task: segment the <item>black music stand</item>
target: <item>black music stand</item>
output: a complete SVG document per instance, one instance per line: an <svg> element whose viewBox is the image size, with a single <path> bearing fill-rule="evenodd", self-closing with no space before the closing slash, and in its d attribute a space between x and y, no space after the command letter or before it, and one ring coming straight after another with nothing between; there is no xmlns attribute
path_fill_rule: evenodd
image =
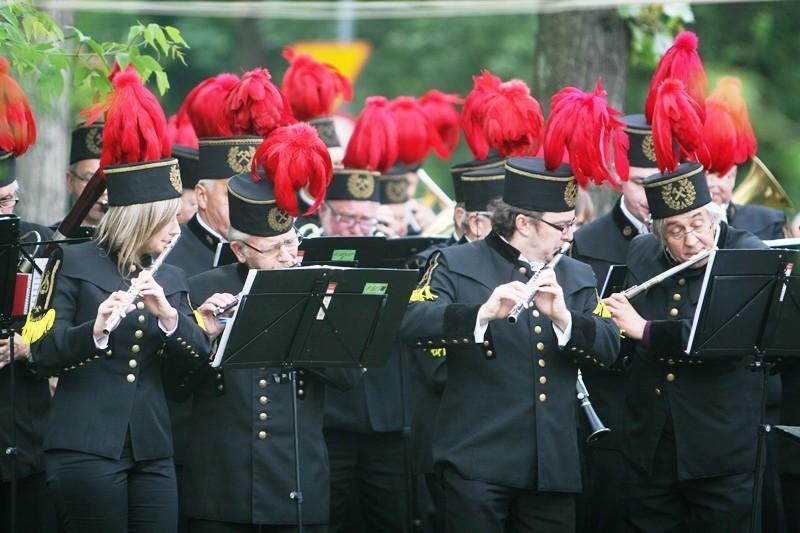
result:
<svg viewBox="0 0 800 533"><path fill-rule="evenodd" d="M327 267L303 267L283 270L251 270L245 283L237 310L223 332L213 365L228 368L245 368L279 366L290 373L293 390L292 399L296 489L289 495L296 503L298 530L302 532L302 500L297 410L296 369L304 367L343 367L364 368L384 365L390 348L395 340L412 291L417 283L417 272L408 270L331 268Z"/></svg>
<svg viewBox="0 0 800 533"><path fill-rule="evenodd" d="M380 260L379 267L384 268L408 268L408 259L434 245L440 244L448 240L448 237L436 236L410 236L390 239L386 239L384 253Z"/></svg>
<svg viewBox="0 0 800 533"><path fill-rule="evenodd" d="M719 250L710 256L686 351L690 355L709 359L731 357L754 357L753 370L762 372L762 396L758 437L757 457L750 529L757 532L757 509L761 499L762 468L764 441L772 426L765 424L767 378L772 358L800 357L800 346L797 342L796 328L800 320L800 251L784 249L765 249L761 250Z"/></svg>
<svg viewBox="0 0 800 533"><path fill-rule="evenodd" d="M10 497L9 501L10 519L9 525L11 533L16 530L16 504L17 498L16 465L17 450L16 445L16 401L14 358L14 345L13 310L15 297L17 264L20 250L19 235L20 218L15 215L0 215L0 339L9 339L9 383L11 403L11 430L9 446L3 451L11 459L10 476Z"/></svg>
<svg viewBox="0 0 800 533"><path fill-rule="evenodd" d="M606 276L600 297L602 299L609 297L611 294L621 292L625 287L625 283L627 275L627 266L623 264L619 264L610 266Z"/></svg>
<svg viewBox="0 0 800 533"><path fill-rule="evenodd" d="M302 266L322 265L348 267L373 268L381 266L380 261L383 256L387 239L383 236L334 236L328 237L324 236L305 239L301 243L299 249L302 254Z"/></svg>

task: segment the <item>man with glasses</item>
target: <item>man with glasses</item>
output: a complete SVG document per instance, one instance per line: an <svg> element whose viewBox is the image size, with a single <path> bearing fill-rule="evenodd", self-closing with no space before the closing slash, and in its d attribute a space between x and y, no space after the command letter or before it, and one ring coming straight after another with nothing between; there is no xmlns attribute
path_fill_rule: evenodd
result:
<svg viewBox="0 0 800 533"><path fill-rule="evenodd" d="M96 122L88 126L84 124L78 126L72 131L71 139L69 165L65 175L67 189L71 197L72 205L76 202L81 195L87 184L99 167L102 148L102 136L104 123ZM91 208L80 226L96 227L104 215L108 205L107 193L104 192ZM57 223L53 229L57 229Z"/></svg>
<svg viewBox="0 0 800 533"><path fill-rule="evenodd" d="M577 186L571 168L565 164L547 170L541 158L521 157L506 161L503 200L494 204L492 231L481 241L444 248L431 256L428 267L413 295L400 332L410 347L446 348L448 377L433 432L433 462L444 485L447 531L575 530L574 496L581 489L575 387L579 359L589 358L608 366L615 361L619 347L619 331L610 319L594 314L598 306L594 275L588 266L564 256L554 268L544 268L573 237ZM532 293L527 283L535 274L538 292L531 306L523 311L514 325L506 320L513 307Z"/></svg>
<svg viewBox="0 0 800 533"><path fill-rule="evenodd" d="M190 531L253 531L256 525L283 526L269 531L296 531L296 507L289 494L294 490L295 474L291 377L276 368L260 369L208 370L199 380L194 392L184 483L184 492ZM264 177L257 183L249 172L235 175L227 184L231 226L226 234L238 263L220 267L192 277L189 282L192 301L205 302L197 308L212 340L222 332L222 324L212 311L231 303L241 291L250 269L288 269L296 264L301 237L294 225L295 219L277 206L272 182ZM327 531L329 493L328 464L322 429L325 385L343 388L351 387L357 373L355 369L307 369L298 371L297 414L303 497L303 520L306 531ZM233 309L219 316L230 317Z"/></svg>
<svg viewBox="0 0 800 533"><path fill-rule="evenodd" d="M12 428L15 432L16 455L0 455L0 529L7 527L10 522L11 464L15 463L17 488L16 503L16 523L19 531L43 532L54 531L56 527L56 514L46 487L44 470L43 437L49 413L51 394L48 380L40 378L29 370L26 363L31 347L20 338L23 321L16 320L11 324L14 328L14 364L10 363L10 338L0 339L0 440L4 449L12 443L11 436ZM12 215L15 207L20 202L19 185L16 179L15 158L13 153L0 150L0 215ZM21 220L19 227L20 239L22 243L49 239L52 233L47 227ZM12 398L10 386L11 372L14 372L16 396ZM35 248L25 247L26 252L33 254ZM12 413L16 423L12 425Z"/></svg>
<svg viewBox="0 0 800 533"><path fill-rule="evenodd" d="M727 359L699 360L684 353L705 273L706 259L656 285L630 301L616 293L604 301L625 336L623 355L630 354L630 378L625 396L621 435L624 464L622 489L624 527L637 531L688 531L692 522L697 531L748 531L754 485L763 376L748 369L748 361ZM639 284L715 246L721 249L754 249L766 247L756 236L721 222L713 207L703 167L696 163L683 163L672 172L648 177L643 183L652 215L652 234L636 237L629 249L627 286Z"/></svg>

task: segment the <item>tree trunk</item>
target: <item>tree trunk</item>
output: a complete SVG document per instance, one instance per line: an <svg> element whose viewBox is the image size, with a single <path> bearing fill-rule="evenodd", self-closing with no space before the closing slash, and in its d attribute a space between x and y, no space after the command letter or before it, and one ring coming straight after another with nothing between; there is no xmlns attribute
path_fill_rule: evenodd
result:
<svg viewBox="0 0 800 533"><path fill-rule="evenodd" d="M610 105L621 111L624 100L629 60L629 36L625 24L614 9L606 10L566 12L540 15L534 60L535 65L532 89L547 116L549 112L550 98L561 89L568 86L574 86L588 92L593 91L596 81L600 76ZM597 216L609 210L618 195L609 190L590 187L590 194L594 202Z"/></svg>
<svg viewBox="0 0 800 533"><path fill-rule="evenodd" d="M44 101L30 84L23 84L31 104L37 128L37 138L35 144L21 157L16 160L17 174L21 200L14 212L24 220L49 225L60 220L65 214L68 208L68 195L65 182L65 174L68 163L68 141L70 129L68 96L71 86L71 78L65 81L65 94L51 101ZM72 11L54 10L49 13L52 19L61 27L74 24Z"/></svg>

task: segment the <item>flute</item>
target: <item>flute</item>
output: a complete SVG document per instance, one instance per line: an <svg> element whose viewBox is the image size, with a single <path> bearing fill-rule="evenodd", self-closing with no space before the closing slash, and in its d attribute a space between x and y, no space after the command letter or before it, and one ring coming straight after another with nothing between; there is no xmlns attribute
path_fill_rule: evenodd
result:
<svg viewBox="0 0 800 533"><path fill-rule="evenodd" d="M233 301L228 304L224 306L215 308L212 312L212 316L216 317L228 311L234 307L239 304L240 299L240 295L236 295Z"/></svg>
<svg viewBox="0 0 800 533"><path fill-rule="evenodd" d="M714 246L713 248L699 252L685 262L675 266L655 276L640 284L631 287L621 292L621 294L630 300L630 299L653 286L662 282L666 279L675 274L690 267L708 257L714 252L718 250L718 246Z"/></svg>
<svg viewBox="0 0 800 533"><path fill-rule="evenodd" d="M536 272L526 284L532 290L527 297L519 299L507 317L507 321L512 324L516 323L520 314L530 305L539 291L537 283L539 276L543 270L555 268L559 261L564 256L571 246L571 241L564 244L555 256L546 265Z"/></svg>
<svg viewBox="0 0 800 533"><path fill-rule="evenodd" d="M134 283L132 283L127 292L125 301L116 307L108 317L103 328L103 334L107 336L118 326L120 322L126 315L126 310L139 296L139 292ZM157 271L167 256L172 250L180 237L180 234L176 234L170 242L146 270L155 275Z"/></svg>

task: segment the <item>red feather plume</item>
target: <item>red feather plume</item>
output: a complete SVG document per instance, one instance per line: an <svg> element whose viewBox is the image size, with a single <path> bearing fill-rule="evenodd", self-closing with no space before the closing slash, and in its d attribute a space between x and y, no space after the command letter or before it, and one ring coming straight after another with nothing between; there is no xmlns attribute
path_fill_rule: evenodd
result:
<svg viewBox="0 0 800 533"><path fill-rule="evenodd" d="M193 148L198 148L198 139L188 115L184 114L176 114L168 117L167 131L167 135L172 145L176 144Z"/></svg>
<svg viewBox="0 0 800 533"><path fill-rule="evenodd" d="M295 123L287 98L271 80L271 76L267 69L257 68L244 74L237 84L230 89L223 101L220 126L224 136L237 135L255 135L266 137L270 132L278 127Z"/></svg>
<svg viewBox="0 0 800 533"><path fill-rule="evenodd" d="M529 88L523 81L515 79L499 84L496 94L491 94L485 101L483 128L484 136L489 147L496 149L502 158L535 154L540 146L544 121L540 105L530 94Z"/></svg>
<svg viewBox="0 0 800 533"><path fill-rule="evenodd" d="M23 155L36 139L36 126L27 97L17 83L9 74L10 65L6 58L0 56L0 148L6 152L12 152L17 156Z"/></svg>
<svg viewBox="0 0 800 533"><path fill-rule="evenodd" d="M726 76L719 79L710 97L723 101L736 129L736 145L734 159L737 165L756 155L757 143L748 115L747 106L742 95L742 84L740 79L730 76ZM707 117L706 123L710 122Z"/></svg>
<svg viewBox="0 0 800 533"><path fill-rule="evenodd" d="M108 94L105 101L89 106L81 112L81 116L88 117L86 123L91 124L105 112L105 125L103 129L103 147L100 159L100 169L110 165L158 160L171 154L171 147L167 132L167 123L165 115L155 96L145 87L133 66L129 65L125 71L112 72L111 78L114 90Z"/></svg>
<svg viewBox="0 0 800 533"><path fill-rule="evenodd" d="M390 112L387 99L382 96L367 97L364 108L356 121L354 129L346 148L343 163L346 168L374 170L386 173L397 159L399 150L398 143L398 129L394 118Z"/></svg>
<svg viewBox="0 0 800 533"><path fill-rule="evenodd" d="M309 194L317 200L303 215L307 215L315 211L324 199L326 189L332 179L333 167L329 153L324 143L319 137L315 128L305 123L297 123L293 125L280 127L272 131L257 149L252 161L251 172L254 180L261 181L257 171L259 167L263 168L268 179L273 182L277 206L296 218L299 214L297 192L303 188L307 188Z"/></svg>
<svg viewBox="0 0 800 533"><path fill-rule="evenodd" d="M705 164L708 160L708 152L703 141L703 124L700 105L686 91L682 82L675 79L665 79L659 87L653 110L652 131L655 152L659 170L663 173L673 172L677 167L679 162L675 154L673 142L677 142L680 149L681 158L688 158Z"/></svg>
<svg viewBox="0 0 800 533"><path fill-rule="evenodd" d="M677 35L673 44L662 57L652 79L645 103L645 112L647 123L652 124L656 98L659 88L665 79L678 79L684 84L686 91L698 104L700 120L704 120L705 108L705 97L708 86L708 80L701 60L697 51L698 39L694 33L685 30Z"/></svg>
<svg viewBox="0 0 800 533"><path fill-rule="evenodd" d="M296 118L304 121L315 118L331 115L336 98L341 95L343 101L348 102L352 101L353 95L353 89L349 80L339 72L337 68L331 65L317 61L309 54L296 54L292 47L286 46L283 52L283 56L290 64L284 75L282 83L282 90L289 102L293 113Z"/></svg>
<svg viewBox="0 0 800 533"><path fill-rule="evenodd" d="M415 165L422 162L432 149L441 157L446 157L448 152L437 131L424 109L415 98L407 96L401 96L389 102L389 109L397 125L398 141L398 160L406 165Z"/></svg>
<svg viewBox="0 0 800 533"><path fill-rule="evenodd" d="M487 70L482 70L480 76L473 76L474 86L465 99L461 115L461 124L464 131L465 139L475 159L484 160L488 155L490 148L486 140L483 127L487 103L489 99L499 91L499 87L502 81L499 77L493 75Z"/></svg>
<svg viewBox="0 0 800 533"><path fill-rule="evenodd" d="M706 120L703 131L704 141L708 149L709 158L702 163L708 173L715 173L721 176L725 175L733 166L736 162L737 135L736 127L724 101L711 97L706 100Z"/></svg>
<svg viewBox="0 0 800 533"><path fill-rule="evenodd" d="M220 118L222 110L223 101L229 90L239 81L239 77L233 74L223 73L207 79L196 86L187 94L177 114L179 123L183 123L188 118L198 138L226 136L225 131L220 126Z"/></svg>
<svg viewBox="0 0 800 533"><path fill-rule="evenodd" d="M448 159L455 149L458 143L460 135L460 116L458 110L454 107L463 103L463 98L456 94L446 94L433 88L417 100L428 116L431 122L438 133L447 151L446 155L440 156Z"/></svg>
<svg viewBox="0 0 800 533"><path fill-rule="evenodd" d="M623 168L627 163L627 135L623 130L623 123L615 118L622 113L608 106L600 80L598 80L593 93L586 93L574 87L564 88L554 95L551 101L551 112L545 128L543 153L546 168L554 170L563 162L565 150L568 155L570 165L580 186L586 188L590 180L597 185L608 183L618 190L619 186L610 170L614 161L618 163L624 158Z"/></svg>

